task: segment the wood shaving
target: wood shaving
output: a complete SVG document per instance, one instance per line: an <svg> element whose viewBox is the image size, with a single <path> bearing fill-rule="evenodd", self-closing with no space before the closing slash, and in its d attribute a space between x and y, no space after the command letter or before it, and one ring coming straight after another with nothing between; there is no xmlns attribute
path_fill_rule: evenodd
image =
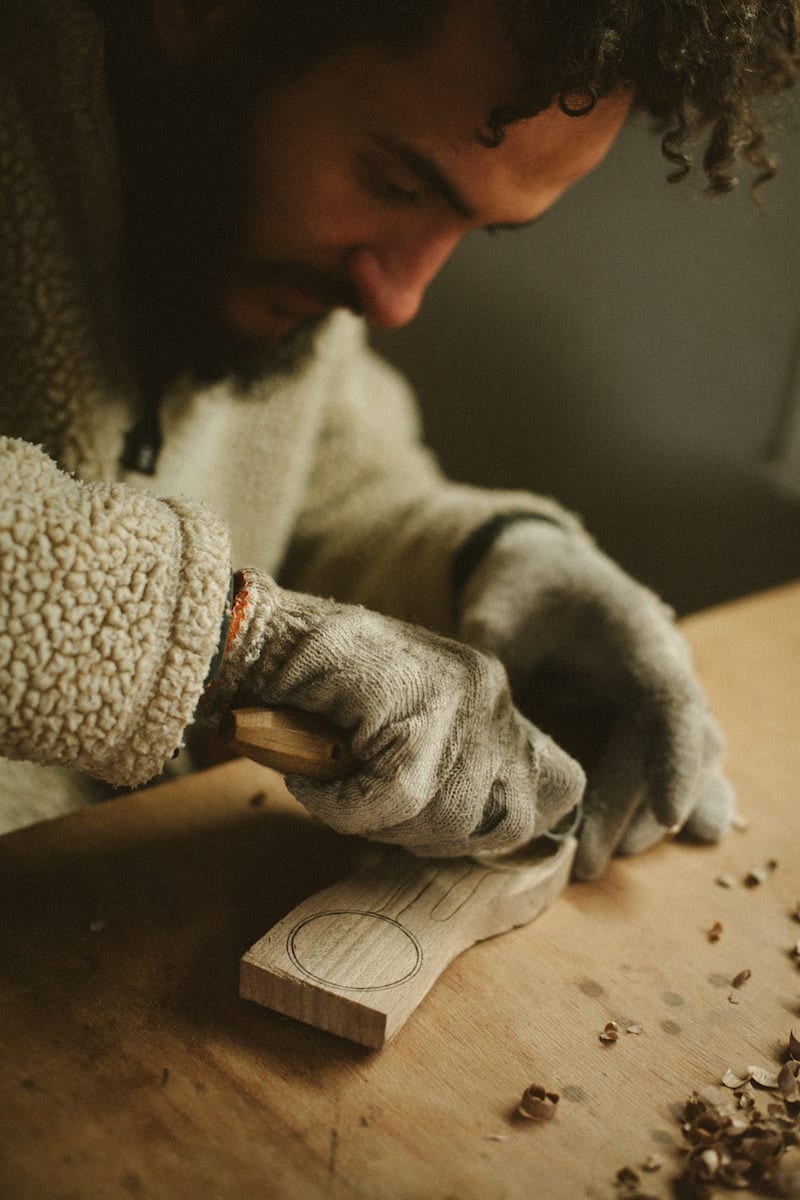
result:
<svg viewBox="0 0 800 1200"><path fill-rule="evenodd" d="M633 1035L640 1035L643 1031L642 1027L637 1024L633 1024L626 1026L626 1033Z"/></svg>
<svg viewBox="0 0 800 1200"><path fill-rule="evenodd" d="M739 997L734 993L729 993L727 999L730 1004L738 1005L740 1002Z"/></svg>
<svg viewBox="0 0 800 1200"><path fill-rule="evenodd" d="M744 878L744 884L748 887L754 887L763 883L773 871L777 870L778 864L777 859L769 859L766 863L761 866L750 868Z"/></svg>
<svg viewBox="0 0 800 1200"><path fill-rule="evenodd" d="M717 919L707 931L707 937L709 941L713 943L719 941L723 931L723 924Z"/></svg>
<svg viewBox="0 0 800 1200"><path fill-rule="evenodd" d="M750 969L742 969L731 981L731 986L738 989L742 987L751 977L752 973Z"/></svg>
<svg viewBox="0 0 800 1200"><path fill-rule="evenodd" d="M751 1077L749 1073L743 1076L739 1075L730 1068L727 1068L722 1077L721 1083L727 1088L736 1089L741 1088L749 1081Z"/></svg>
<svg viewBox="0 0 800 1200"><path fill-rule="evenodd" d="M599 1040L606 1044L611 1044L617 1042L619 1035L619 1024L615 1021L610 1021L605 1025L604 1029L599 1035Z"/></svg>
<svg viewBox="0 0 800 1200"><path fill-rule="evenodd" d="M769 1089L777 1088L778 1084L778 1078L776 1073L757 1066L749 1066L748 1071L753 1082L764 1088Z"/></svg>
<svg viewBox="0 0 800 1200"><path fill-rule="evenodd" d="M619 1190L619 1196L625 1200L657 1200L653 1196L640 1190L640 1178L637 1172L629 1166L624 1166L617 1173L615 1179L616 1186Z"/></svg>
<svg viewBox="0 0 800 1200"><path fill-rule="evenodd" d="M703 1200L717 1193L717 1188L736 1189L746 1188L781 1196L799 1196L796 1186L799 1177L796 1149L800 1143L800 1102L788 1100L780 1089L781 1101L769 1103L766 1114L755 1105L749 1082L734 1092L712 1087L693 1094L684 1109L682 1129L689 1148L684 1170L679 1180L674 1181L677 1193L688 1198ZM778 1078L787 1080L786 1087L793 1091L791 1059ZM771 1076L762 1068L747 1067L751 1077L758 1083L758 1075Z"/></svg>
<svg viewBox="0 0 800 1200"><path fill-rule="evenodd" d="M785 1101L792 1104L800 1103L800 1061L790 1059L780 1070L777 1077L777 1087Z"/></svg>
<svg viewBox="0 0 800 1200"><path fill-rule="evenodd" d="M718 886L725 888L733 888L736 882L733 876L729 874L722 874L716 877L715 882Z"/></svg>
<svg viewBox="0 0 800 1200"><path fill-rule="evenodd" d="M526 1089L516 1109L517 1114L527 1120L540 1121L547 1121L554 1117L560 1097L558 1093L546 1091L544 1087L538 1084L531 1084Z"/></svg>
<svg viewBox="0 0 800 1200"><path fill-rule="evenodd" d="M507 1140L508 1136L507 1134L495 1133L488 1133L484 1135L484 1140L499 1142Z"/></svg>

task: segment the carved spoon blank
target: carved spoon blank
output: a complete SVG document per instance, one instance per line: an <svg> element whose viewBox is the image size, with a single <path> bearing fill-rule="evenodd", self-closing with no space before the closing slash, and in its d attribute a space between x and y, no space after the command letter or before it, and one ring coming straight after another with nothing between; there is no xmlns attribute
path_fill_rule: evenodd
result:
<svg viewBox="0 0 800 1200"><path fill-rule="evenodd" d="M380 1049L402 1026L449 963L472 944L531 921L559 895L568 880L577 842L571 837L557 844L544 838L511 856L478 862L473 859L417 859L401 849L381 848L369 867L313 895L298 906L246 952L241 961L240 996L368 1047Z"/></svg>

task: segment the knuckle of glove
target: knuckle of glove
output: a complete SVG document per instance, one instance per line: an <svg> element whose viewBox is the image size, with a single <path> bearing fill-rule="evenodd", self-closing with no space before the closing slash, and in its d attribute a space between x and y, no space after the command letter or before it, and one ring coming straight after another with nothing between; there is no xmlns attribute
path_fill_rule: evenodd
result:
<svg viewBox="0 0 800 1200"><path fill-rule="evenodd" d="M734 790L729 782L721 772L715 768L710 768L700 779L698 787L698 797L694 807L682 831L691 839L706 843L713 843L721 840L729 831L734 817L736 804Z"/></svg>
<svg viewBox="0 0 800 1200"><path fill-rule="evenodd" d="M586 777L579 764L517 712L511 708L502 759L485 791L477 822L470 833L469 850L512 849L547 831L578 804L585 790Z"/></svg>

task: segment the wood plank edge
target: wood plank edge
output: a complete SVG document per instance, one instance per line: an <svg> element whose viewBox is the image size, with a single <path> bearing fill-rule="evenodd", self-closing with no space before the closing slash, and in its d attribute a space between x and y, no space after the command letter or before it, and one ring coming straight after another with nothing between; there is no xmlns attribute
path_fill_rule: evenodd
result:
<svg viewBox="0 0 800 1200"><path fill-rule="evenodd" d="M322 990L318 985L308 983L263 965L248 951L240 961L239 996L319 1029L332 1033L372 1049L381 1049L388 1039L387 1013L369 1007L352 998L335 991Z"/></svg>

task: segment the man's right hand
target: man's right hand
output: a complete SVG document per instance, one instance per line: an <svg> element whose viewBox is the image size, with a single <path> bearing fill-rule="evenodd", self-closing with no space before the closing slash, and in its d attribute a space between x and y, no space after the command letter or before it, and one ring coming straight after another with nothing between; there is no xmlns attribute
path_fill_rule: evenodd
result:
<svg viewBox="0 0 800 1200"><path fill-rule="evenodd" d="M284 705L324 715L349 733L360 768L346 779L323 783L290 775L288 788L313 813L336 830L402 845L422 856L459 856L479 851L512 849L547 831L581 800L586 781L581 767L514 708L505 671L499 660L425 630L363 609L281 589L270 577L250 569L240 575L229 642L221 672L208 691L205 707L218 711L235 706Z"/></svg>

